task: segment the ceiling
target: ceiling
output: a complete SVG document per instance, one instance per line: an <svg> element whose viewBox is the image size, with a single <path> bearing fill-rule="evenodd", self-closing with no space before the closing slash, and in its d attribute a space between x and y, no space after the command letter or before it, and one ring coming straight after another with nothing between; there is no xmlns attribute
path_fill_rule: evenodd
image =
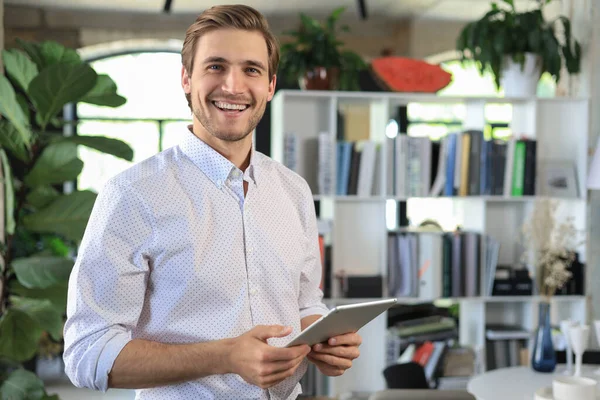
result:
<svg viewBox="0 0 600 400"><path fill-rule="evenodd" d="M414 18L437 19L464 21L472 20L480 17L490 9L490 1L484 0L364 0L366 5L367 17L374 16L392 19L405 18ZM4 0L4 4L33 6L45 8L50 8L127 11L149 13L163 13L163 9L167 0ZM335 8L341 6L347 6L346 14L358 18L359 13L358 0L238 0L233 2L243 3L254 7L267 16L288 15L295 15L299 12L303 12L313 15L325 15ZM221 4L231 4L233 1L215 0L171 0L171 14L198 13L202 10L211 6ZM514 0L518 9L523 10L535 7L536 0ZM546 7L547 14L554 15L561 9L561 0L556 0Z"/></svg>

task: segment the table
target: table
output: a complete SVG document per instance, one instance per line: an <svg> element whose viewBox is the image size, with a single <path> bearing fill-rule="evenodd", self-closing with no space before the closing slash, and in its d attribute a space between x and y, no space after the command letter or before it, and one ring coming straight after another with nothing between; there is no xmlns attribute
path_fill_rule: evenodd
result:
<svg viewBox="0 0 600 400"><path fill-rule="evenodd" d="M522 366L496 369L474 376L469 382L466 390L479 400L533 400L535 391L542 387L551 387L554 376L561 375L565 369L564 365L559 364L554 373L540 373L535 371L530 367ZM600 381L600 376L593 373L600 366L596 365L582 365L582 376L589 377Z"/></svg>

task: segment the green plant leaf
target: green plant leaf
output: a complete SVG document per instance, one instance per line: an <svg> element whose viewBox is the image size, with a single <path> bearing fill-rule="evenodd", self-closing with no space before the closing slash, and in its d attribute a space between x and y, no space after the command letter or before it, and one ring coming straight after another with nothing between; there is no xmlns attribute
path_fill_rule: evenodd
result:
<svg viewBox="0 0 600 400"><path fill-rule="evenodd" d="M20 368L22 367L20 363L14 360L4 357L0 356L0 371L5 372L7 371L5 370L11 370L15 369ZM2 376L0 379L6 378L6 376Z"/></svg>
<svg viewBox="0 0 600 400"><path fill-rule="evenodd" d="M38 342L42 333L41 327L28 315L22 311L12 308L8 308L0 320L0 355L19 361L25 361L33 357L37 350Z"/></svg>
<svg viewBox="0 0 600 400"><path fill-rule="evenodd" d="M4 149L0 149L0 156L2 163L4 186L4 197L5 219L5 230L7 235L10 235L14 234L16 224L14 214L14 189L10 164L8 158Z"/></svg>
<svg viewBox="0 0 600 400"><path fill-rule="evenodd" d="M12 123L21 136L23 142L28 148L31 140L31 133L29 129L28 123L21 107L17 101L14 89L13 88L6 76L0 74L0 114L4 116L9 121Z"/></svg>
<svg viewBox="0 0 600 400"><path fill-rule="evenodd" d="M20 284L17 280L11 280L9 287L9 293L33 299L46 299L50 301L57 310L66 310L67 296L68 282L62 282L45 289L29 289Z"/></svg>
<svg viewBox="0 0 600 400"><path fill-rule="evenodd" d="M26 41L19 38L15 38L17 43L27 54L32 61L37 65L38 71L44 68L45 64L43 56L41 52L41 47L39 43Z"/></svg>
<svg viewBox="0 0 600 400"><path fill-rule="evenodd" d="M6 120L0 120L0 146L10 152L14 156L20 160L26 162L29 158L28 152L25 146L19 133L14 126Z"/></svg>
<svg viewBox="0 0 600 400"><path fill-rule="evenodd" d="M126 99L123 97L117 94L117 84L107 75L101 73L98 77L96 84L93 89L84 96L80 101L101 106L118 107L126 103Z"/></svg>
<svg viewBox="0 0 600 400"><path fill-rule="evenodd" d="M42 185L44 186L37 186L28 194L26 198L26 202L38 209L44 208L49 204L58 198L61 194L51 186Z"/></svg>
<svg viewBox="0 0 600 400"><path fill-rule="evenodd" d="M333 11L327 19L327 28L330 33L333 33L335 28L335 24L338 20L343 12L345 11L345 7L343 7L345 6L339 7Z"/></svg>
<svg viewBox="0 0 600 400"><path fill-rule="evenodd" d="M70 142L79 145L81 145L95 149L104 153L110 154L116 157L131 161L133 160L133 149L126 143L120 140L101 136L71 136L59 140L62 142Z"/></svg>
<svg viewBox="0 0 600 400"><path fill-rule="evenodd" d="M46 67L57 64L80 65L83 63L80 57L76 51L70 48L68 48L54 41L45 41L40 44L40 51Z"/></svg>
<svg viewBox="0 0 600 400"><path fill-rule="evenodd" d="M25 121L29 121L30 119L30 113L29 102L27 98L22 94L17 92L16 97L17 101L19 104L22 110L24 115Z"/></svg>
<svg viewBox="0 0 600 400"><path fill-rule="evenodd" d="M95 86L97 78L96 72L87 64L74 65L60 64L54 64L41 71L31 82L29 86L29 95L37 110L40 117L40 124L43 131L52 118L55 117L65 104L77 101L86 95Z"/></svg>
<svg viewBox="0 0 600 400"><path fill-rule="evenodd" d="M42 380L34 373L23 369L17 369L10 374L0 387L0 395L2 400L39 400L43 399L45 395L44 384Z"/></svg>
<svg viewBox="0 0 600 400"><path fill-rule="evenodd" d="M50 256L32 256L32 257L13 259L12 267L20 283L28 289L39 288L44 289L52 286L60 282L68 281L69 276L74 264L72 260L67 258Z"/></svg>
<svg viewBox="0 0 600 400"><path fill-rule="evenodd" d="M59 142L50 144L46 147L27 176L23 179L27 185L34 186L61 183L76 179L83 169L83 162L77 158L77 151L75 143L65 142Z"/></svg>
<svg viewBox="0 0 600 400"><path fill-rule="evenodd" d="M310 32L317 32L322 30L321 24L314 18L307 15L301 12L300 16L303 27Z"/></svg>
<svg viewBox="0 0 600 400"><path fill-rule="evenodd" d="M71 253L71 249L63 239L57 236L49 235L45 235L42 239L43 245L45 249L47 249L51 255L56 256L65 257L69 257Z"/></svg>
<svg viewBox="0 0 600 400"><path fill-rule="evenodd" d="M42 329L50 334L53 339L58 341L62 338L63 324L63 317L62 319L63 310L59 309L48 300L46 299L34 299L19 297L10 297L11 302L15 308L26 313L39 324Z"/></svg>
<svg viewBox="0 0 600 400"><path fill-rule="evenodd" d="M3 50L2 55L7 74L26 92L31 81L38 73L37 65L27 57L24 52L17 49L11 49L9 50Z"/></svg>
<svg viewBox="0 0 600 400"><path fill-rule="evenodd" d="M76 242L80 242L83 235L97 195L90 191L77 191L60 197L45 208L35 213L23 217L23 224L26 229L41 233L56 233Z"/></svg>
<svg viewBox="0 0 600 400"><path fill-rule="evenodd" d="M515 9L514 0L501 0L505 3L509 5L510 5L512 10L515 11Z"/></svg>

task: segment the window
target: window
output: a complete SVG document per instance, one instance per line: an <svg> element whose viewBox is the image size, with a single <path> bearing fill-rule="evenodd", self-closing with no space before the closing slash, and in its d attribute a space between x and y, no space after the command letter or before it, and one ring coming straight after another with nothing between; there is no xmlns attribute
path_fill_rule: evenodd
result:
<svg viewBox="0 0 600 400"><path fill-rule="evenodd" d="M130 162L79 145L79 156L85 164L78 181L79 190L89 189L98 192L104 185L108 179L132 165L176 144L191 120L191 114L180 83L181 65L180 51L146 51L140 52L111 55L89 62L97 72L108 74L117 84L119 93L127 99L127 103L118 108L102 107L83 103L77 104L77 117L80 122L77 129L77 135L99 135L119 139L128 143L134 149L134 160Z"/></svg>

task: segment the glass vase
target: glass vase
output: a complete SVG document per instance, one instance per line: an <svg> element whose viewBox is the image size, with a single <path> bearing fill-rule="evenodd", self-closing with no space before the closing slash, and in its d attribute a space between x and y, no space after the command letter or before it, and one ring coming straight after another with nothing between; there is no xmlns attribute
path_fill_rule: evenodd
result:
<svg viewBox="0 0 600 400"><path fill-rule="evenodd" d="M532 368L536 371L546 373L550 373L554 371L557 363L552 338L550 319L550 303L543 301L539 303L539 323L535 332L534 345L532 351L532 359L531 357Z"/></svg>

